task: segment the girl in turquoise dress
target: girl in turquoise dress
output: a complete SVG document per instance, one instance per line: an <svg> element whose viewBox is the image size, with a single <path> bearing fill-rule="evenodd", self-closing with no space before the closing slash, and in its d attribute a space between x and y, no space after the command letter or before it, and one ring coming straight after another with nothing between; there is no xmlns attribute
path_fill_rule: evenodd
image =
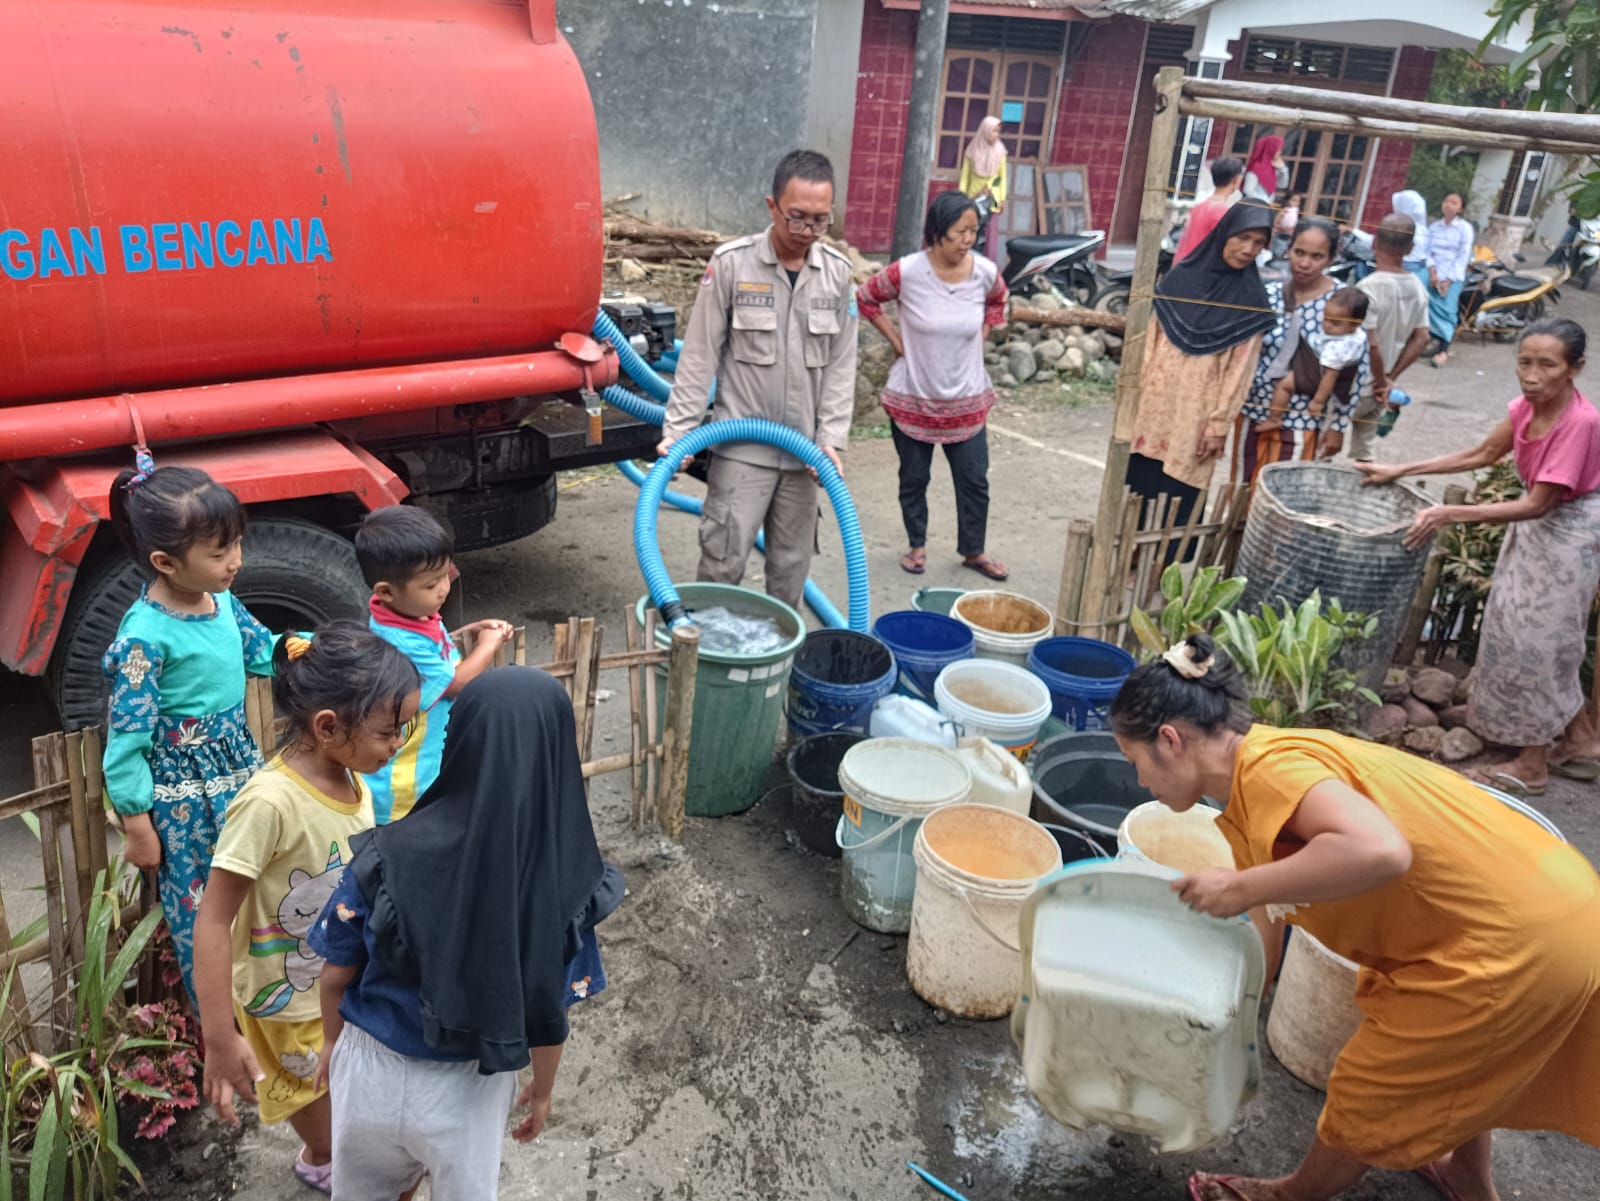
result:
<svg viewBox="0 0 1600 1201"><path fill-rule="evenodd" d="M110 506L114 526L135 561L151 579L123 619L102 664L112 689L104 763L107 792L124 825L126 860L142 869L158 869L159 897L186 988L192 997L192 931L225 811L237 791L263 763L245 723L245 674L271 675L275 639L228 590L240 567L246 514L237 497L200 470L182 467L156 468L142 451L136 469L122 471L111 489Z"/></svg>

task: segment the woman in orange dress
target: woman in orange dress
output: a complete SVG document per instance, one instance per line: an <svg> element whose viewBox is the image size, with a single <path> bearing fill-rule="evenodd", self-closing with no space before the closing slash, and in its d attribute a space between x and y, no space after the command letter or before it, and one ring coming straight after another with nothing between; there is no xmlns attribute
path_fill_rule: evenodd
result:
<svg viewBox="0 0 1600 1201"><path fill-rule="evenodd" d="M1452 771L1407 753L1320 730L1251 727L1239 673L1206 635L1195 635L1131 675L1110 709L1112 729L1143 783L1171 808L1184 812L1206 795L1229 798L1218 824L1232 846L1238 870L1211 870L1174 882L1174 890L1194 909L1223 918L1267 909L1360 965L1356 999L1365 1019L1336 1061L1314 1141L1300 1167L1287 1178L1257 1178L1196 1173L1188 1184L1193 1201L1325 1201L1355 1184L1370 1167L1417 1171L1454 1201L1499 1201L1491 1172L1491 1136L1495 1128L1556 1130L1600 1146L1600 876L1580 853Z"/></svg>

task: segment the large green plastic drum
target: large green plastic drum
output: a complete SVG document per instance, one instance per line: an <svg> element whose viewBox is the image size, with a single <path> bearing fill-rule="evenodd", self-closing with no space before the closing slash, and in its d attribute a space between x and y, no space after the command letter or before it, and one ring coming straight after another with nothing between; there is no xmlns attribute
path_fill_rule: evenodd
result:
<svg viewBox="0 0 1600 1201"><path fill-rule="evenodd" d="M803 643L807 631L804 620L794 608L763 593L736 586L710 583L676 583L681 600L691 612L722 606L737 616L771 618L791 637L775 650L757 656L699 652L689 758L686 804L687 815L714 817L743 812L759 799L761 785L772 760L794 656ZM668 668L664 663L656 668L658 713L664 713ZM636 604L636 618L642 628L652 601L647 594ZM664 626L657 626L656 645L670 648L670 634Z"/></svg>

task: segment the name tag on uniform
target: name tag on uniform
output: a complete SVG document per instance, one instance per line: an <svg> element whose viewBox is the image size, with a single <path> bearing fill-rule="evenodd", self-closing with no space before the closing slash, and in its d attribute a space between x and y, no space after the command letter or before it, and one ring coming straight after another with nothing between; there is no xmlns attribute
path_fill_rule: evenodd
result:
<svg viewBox="0 0 1600 1201"><path fill-rule="evenodd" d="M775 298L773 294L773 285L768 283L738 282L736 286L735 304L739 306L775 308Z"/></svg>
<svg viewBox="0 0 1600 1201"><path fill-rule="evenodd" d="M812 310L818 310L825 309L832 310L838 308L840 304L840 297L826 297L824 298L814 298L811 303Z"/></svg>

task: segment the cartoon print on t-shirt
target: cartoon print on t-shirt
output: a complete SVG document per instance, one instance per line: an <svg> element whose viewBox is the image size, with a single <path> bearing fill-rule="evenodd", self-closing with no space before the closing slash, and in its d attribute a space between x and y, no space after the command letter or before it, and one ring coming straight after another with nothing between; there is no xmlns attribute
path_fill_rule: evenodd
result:
<svg viewBox="0 0 1600 1201"><path fill-rule="evenodd" d="M331 844L325 872L313 876L298 868L289 874L289 890L278 905L278 924L251 930L249 954L254 957L284 956L284 978L262 988L244 1009L254 1017L269 1017L285 1008L296 993L306 991L315 984L324 961L312 951L306 937L342 877L344 867L338 844Z"/></svg>

